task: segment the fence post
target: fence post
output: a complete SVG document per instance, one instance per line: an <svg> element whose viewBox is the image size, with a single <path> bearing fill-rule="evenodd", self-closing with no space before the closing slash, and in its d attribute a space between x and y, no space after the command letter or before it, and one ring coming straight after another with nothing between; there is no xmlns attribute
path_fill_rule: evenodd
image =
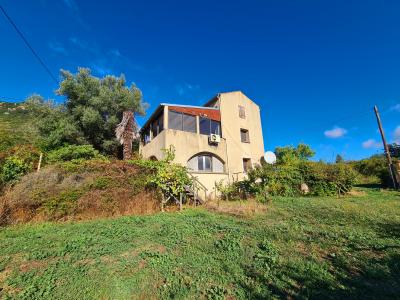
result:
<svg viewBox="0 0 400 300"><path fill-rule="evenodd" d="M40 171L42 161L43 155L42 151L40 154L38 165L37 168L37 172Z"/></svg>

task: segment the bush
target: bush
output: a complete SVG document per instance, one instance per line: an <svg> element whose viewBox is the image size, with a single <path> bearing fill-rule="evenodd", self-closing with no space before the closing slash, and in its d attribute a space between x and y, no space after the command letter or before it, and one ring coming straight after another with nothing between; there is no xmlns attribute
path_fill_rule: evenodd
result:
<svg viewBox="0 0 400 300"><path fill-rule="evenodd" d="M175 197L178 197L180 193L185 192L185 186L191 185L192 181L187 172L186 168L178 164L171 163L175 156L174 151L171 147L171 149L164 149L165 154L165 158L159 161L147 160L140 160L131 161L135 164L145 169L145 171L152 173L148 178L147 185L160 189L164 194L171 195Z"/></svg>
<svg viewBox="0 0 400 300"><path fill-rule="evenodd" d="M47 157L47 161L51 163L58 162L63 162L82 159L84 160L88 160L96 158L102 158L103 156L99 154L99 151L94 149L92 145L68 145L50 152Z"/></svg>
<svg viewBox="0 0 400 300"><path fill-rule="evenodd" d="M344 163L329 164L321 162L299 161L288 164L267 165L259 166L250 171L246 180L226 185L221 184L217 185L217 189L221 194L221 198L226 200L241 199L245 199L249 197L254 197L259 201L263 202L268 201L269 196L280 196L291 197L301 195L301 184L306 183L310 189L310 195L321 196L342 195L350 191L357 179L357 174L353 168L349 165Z"/></svg>
<svg viewBox="0 0 400 300"><path fill-rule="evenodd" d="M19 145L0 153L0 190L2 185L9 183L13 183L19 179L22 176L35 168L37 163L39 159L39 150L31 145Z"/></svg>
<svg viewBox="0 0 400 300"><path fill-rule="evenodd" d="M343 163L328 164L321 162L305 162L300 166L303 180L309 187L312 195L320 196L341 195L349 192L356 182L357 174L354 169L350 165Z"/></svg>
<svg viewBox="0 0 400 300"><path fill-rule="evenodd" d="M376 178L380 182L382 186L387 187L392 187L392 182L388 167L387 161L384 155L374 155L372 157L358 161L352 163L357 171L361 174L365 176L369 177L373 179Z"/></svg>
<svg viewBox="0 0 400 300"><path fill-rule="evenodd" d="M7 183L16 181L22 176L28 172L30 168L29 164L25 162L21 159L17 157L13 156L6 159L4 164L1 169L1 181Z"/></svg>

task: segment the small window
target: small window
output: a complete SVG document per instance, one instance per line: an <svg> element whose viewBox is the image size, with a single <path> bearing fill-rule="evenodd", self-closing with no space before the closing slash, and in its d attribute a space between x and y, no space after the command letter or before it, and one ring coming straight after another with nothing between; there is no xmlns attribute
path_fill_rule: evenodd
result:
<svg viewBox="0 0 400 300"><path fill-rule="evenodd" d="M243 119L247 118L246 117L245 111L245 107L239 105L238 108L239 106L239 117Z"/></svg>
<svg viewBox="0 0 400 300"><path fill-rule="evenodd" d="M243 169L246 174L252 167L251 160L252 159L247 158L243 158Z"/></svg>
<svg viewBox="0 0 400 300"><path fill-rule="evenodd" d="M249 136L249 131L246 129L240 129L241 141L241 142L246 143L250 143Z"/></svg>

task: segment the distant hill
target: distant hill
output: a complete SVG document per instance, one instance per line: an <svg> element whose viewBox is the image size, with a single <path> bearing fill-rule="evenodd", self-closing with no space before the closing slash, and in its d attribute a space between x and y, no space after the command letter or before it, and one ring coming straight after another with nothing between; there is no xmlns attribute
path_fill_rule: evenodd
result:
<svg viewBox="0 0 400 300"><path fill-rule="evenodd" d="M0 102L0 152L4 151L18 144L30 144L34 142L37 138L37 133L33 125L33 114L26 110L24 103L18 103Z"/></svg>

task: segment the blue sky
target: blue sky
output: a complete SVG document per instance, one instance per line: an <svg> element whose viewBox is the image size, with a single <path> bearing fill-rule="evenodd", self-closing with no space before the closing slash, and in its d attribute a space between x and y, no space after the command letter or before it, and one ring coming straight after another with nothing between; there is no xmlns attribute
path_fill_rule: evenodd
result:
<svg viewBox="0 0 400 300"><path fill-rule="evenodd" d="M309 143L317 152L316 159L331 160L338 153L349 159L358 159L381 151L380 139L372 109L373 104L379 105L388 141L400 141L400 1L266 1L117 1L38 0L34 1L5 0L1 3L54 74L58 75L61 68L75 72L78 66L90 67L96 76L124 73L129 83L134 82L143 92L145 101L149 103L148 115L162 102L201 105L219 92L241 90L261 106L265 151L288 144ZM0 15L0 97L23 99L34 92L53 99L56 85L38 63L2 15Z"/></svg>

